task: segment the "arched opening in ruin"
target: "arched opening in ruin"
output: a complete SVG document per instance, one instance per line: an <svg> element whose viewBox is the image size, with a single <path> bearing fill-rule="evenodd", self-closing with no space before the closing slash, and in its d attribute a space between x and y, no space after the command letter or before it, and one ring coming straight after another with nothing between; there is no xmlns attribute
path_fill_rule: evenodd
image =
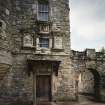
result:
<svg viewBox="0 0 105 105"><path fill-rule="evenodd" d="M100 79L101 81L100 75L97 70L93 69L89 69L89 72L90 70L94 77L94 96L96 100L100 100Z"/></svg>
<svg viewBox="0 0 105 105"><path fill-rule="evenodd" d="M92 99L100 100L100 76L97 70L93 69L86 69L86 70L80 73L78 77L78 92L79 94L77 95L81 94L85 96L91 96Z"/></svg>

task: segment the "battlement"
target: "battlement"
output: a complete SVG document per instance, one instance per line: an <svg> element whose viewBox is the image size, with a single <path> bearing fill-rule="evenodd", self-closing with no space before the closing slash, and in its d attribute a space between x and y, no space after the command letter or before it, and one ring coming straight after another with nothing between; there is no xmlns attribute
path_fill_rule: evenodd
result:
<svg viewBox="0 0 105 105"><path fill-rule="evenodd" d="M71 58L74 59L78 59L76 60L81 59L84 60L82 59L93 60L105 60L105 53L101 52L96 52L96 50L94 49L86 49L83 51L79 51L71 50Z"/></svg>

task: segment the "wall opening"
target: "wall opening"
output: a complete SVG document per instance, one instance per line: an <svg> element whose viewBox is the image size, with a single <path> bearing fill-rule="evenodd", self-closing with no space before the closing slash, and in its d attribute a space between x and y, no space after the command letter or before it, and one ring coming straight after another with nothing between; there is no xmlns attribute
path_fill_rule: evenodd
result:
<svg viewBox="0 0 105 105"><path fill-rule="evenodd" d="M78 77L78 95L81 94L85 96L90 96L94 98L92 99L99 100L100 100L100 76L97 70L93 69L86 69L86 70L80 73Z"/></svg>

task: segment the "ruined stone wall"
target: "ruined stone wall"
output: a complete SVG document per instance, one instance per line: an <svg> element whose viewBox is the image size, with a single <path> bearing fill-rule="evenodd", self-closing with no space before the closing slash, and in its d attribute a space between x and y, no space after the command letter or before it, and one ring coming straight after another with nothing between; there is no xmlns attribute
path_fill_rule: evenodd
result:
<svg viewBox="0 0 105 105"><path fill-rule="evenodd" d="M104 82L105 84L105 54L101 52L95 52L95 49L86 49L85 51L81 52L76 51L72 51L72 63L75 71L75 75L76 74L78 78L77 77L78 85L78 91L81 93L91 94L95 94L96 91L99 91L101 97L104 97L105 86Z"/></svg>

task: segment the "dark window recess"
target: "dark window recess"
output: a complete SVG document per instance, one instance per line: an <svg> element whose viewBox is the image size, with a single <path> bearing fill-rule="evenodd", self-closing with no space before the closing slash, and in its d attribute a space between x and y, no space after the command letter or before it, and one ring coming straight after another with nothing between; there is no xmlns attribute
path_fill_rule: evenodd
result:
<svg viewBox="0 0 105 105"><path fill-rule="evenodd" d="M38 3L43 4L48 4L48 0L38 0Z"/></svg>
<svg viewBox="0 0 105 105"><path fill-rule="evenodd" d="M44 2L46 3L40 3L39 1L38 6L38 20L43 21L48 21L49 15L49 8L48 3Z"/></svg>
<svg viewBox="0 0 105 105"><path fill-rule="evenodd" d="M39 47L44 48L49 48L49 38L39 38Z"/></svg>
<svg viewBox="0 0 105 105"><path fill-rule="evenodd" d="M2 27L2 22L0 22L0 27Z"/></svg>

